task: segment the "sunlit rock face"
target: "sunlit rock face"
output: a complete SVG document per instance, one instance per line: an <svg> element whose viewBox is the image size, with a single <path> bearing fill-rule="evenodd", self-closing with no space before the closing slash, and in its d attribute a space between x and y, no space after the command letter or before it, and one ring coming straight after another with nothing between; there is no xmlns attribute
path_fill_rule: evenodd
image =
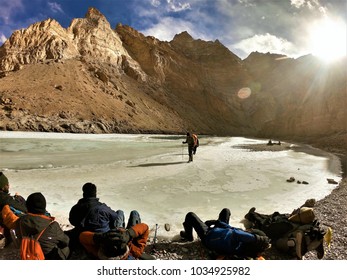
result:
<svg viewBox="0 0 347 280"><path fill-rule="evenodd" d="M257 106L257 117L252 120L256 124L260 120L258 125L261 129L260 133L267 136L276 135L283 137L294 136L298 138L310 138L318 140L321 137L331 137L334 144L338 146L347 145L346 130L347 111L344 109L347 101L346 78L346 59L330 64L326 64L320 61L316 58L310 55L295 59L284 58L278 55L253 53L244 61L244 64L252 76L253 81L256 81L257 86L266 103L264 106ZM333 139L335 135L336 140Z"/></svg>
<svg viewBox="0 0 347 280"><path fill-rule="evenodd" d="M87 13L85 18L81 19L74 19L66 30L56 21L52 19L48 19L42 22L35 23L28 28L16 31L12 35L4 44L1 48L0 56L0 70L5 71L15 70L23 65L41 62L48 60L75 59L82 57L86 59L96 60L116 65L121 69L125 65L124 69L131 68L141 79L145 79L145 75L141 71L136 62L131 59L127 52L123 47L120 39L116 32L111 29L110 25L104 16L94 8L90 8Z"/></svg>
<svg viewBox="0 0 347 280"><path fill-rule="evenodd" d="M347 147L346 124L346 59L330 64L325 64L311 55L295 59L276 54L252 53L243 61L219 42L196 39L186 32L179 33L169 42L159 40L151 36L145 36L131 27L119 24L113 29L106 18L96 9L90 8L84 18L73 20L68 28L63 28L57 21L50 19L36 23L25 29L16 31L0 48L0 130L21 130L102 133L119 132L125 133L138 132L174 133L192 130L198 133L228 135L319 141L324 141L338 147Z"/></svg>

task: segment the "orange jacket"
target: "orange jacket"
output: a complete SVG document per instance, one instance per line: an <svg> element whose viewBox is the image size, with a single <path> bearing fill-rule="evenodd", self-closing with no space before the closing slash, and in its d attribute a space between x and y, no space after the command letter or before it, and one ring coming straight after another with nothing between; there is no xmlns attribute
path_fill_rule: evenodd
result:
<svg viewBox="0 0 347 280"><path fill-rule="evenodd" d="M5 205L2 210L1 212L3 223L8 229L15 229L16 227L16 223L19 218L19 217L14 214L10 208L9 205Z"/></svg>
<svg viewBox="0 0 347 280"><path fill-rule="evenodd" d="M146 246L147 241L149 234L149 229L148 225L144 223L134 225L134 226L130 228L135 232L136 236L128 243L128 245L130 249L130 253L133 257L138 258L142 255ZM99 246L98 245L94 243L93 236L94 236L94 232L89 231L85 231L80 234L79 239L81 243L89 253L93 254L96 257L98 257Z"/></svg>

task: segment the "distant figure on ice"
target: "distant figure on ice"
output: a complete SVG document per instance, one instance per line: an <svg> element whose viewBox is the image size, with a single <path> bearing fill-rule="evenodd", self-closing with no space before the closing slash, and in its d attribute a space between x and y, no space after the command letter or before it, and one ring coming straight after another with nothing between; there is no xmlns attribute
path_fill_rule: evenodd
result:
<svg viewBox="0 0 347 280"><path fill-rule="evenodd" d="M79 237L81 243L88 253L90 253L94 258L101 259L115 259L122 260L145 259L156 259L144 252L147 242L149 234L149 228L147 224L141 222L140 214L136 211L132 211L129 218L126 228L116 228L104 233L87 231L82 232Z"/></svg>
<svg viewBox="0 0 347 280"><path fill-rule="evenodd" d="M70 245L72 249L79 246L79 236L82 231L102 232L101 233L107 232L118 227L125 227L124 218L124 212L121 210L114 211L108 206L104 203L100 202L97 197L97 188L95 184L89 182L84 184L82 188L83 194L83 198L79 199L77 203L71 209L69 215L69 221L75 228L67 232L71 240Z"/></svg>
<svg viewBox="0 0 347 280"><path fill-rule="evenodd" d="M198 143L198 139L196 135L189 132L187 132L186 136L186 140L181 143L184 144L188 143L188 150L189 158L188 162L192 162L193 160L193 154L197 153L196 152L196 150L199 144Z"/></svg>
<svg viewBox="0 0 347 280"><path fill-rule="evenodd" d="M27 212L26 202L24 198L20 195L16 194L13 196L9 193L10 188L9 179L5 176L3 172L0 172L0 213L5 205L8 205L10 209L14 212L15 215L20 216ZM0 214L0 247L6 246L10 244L12 240L11 238L10 231L4 224Z"/></svg>
<svg viewBox="0 0 347 280"><path fill-rule="evenodd" d="M193 241L193 229L194 229L204 245L211 251L212 251L214 256L219 259L223 258L230 259L246 259L250 258L255 259L262 258L261 255L266 249L270 248L270 241L263 231L257 230L250 232L237 228L233 227L229 225L230 213L230 209L224 208L219 215L218 220L212 220L204 222L194 213L190 212L187 214L183 223L184 231L179 232L182 238L187 241Z"/></svg>
<svg viewBox="0 0 347 280"><path fill-rule="evenodd" d="M59 223L46 211L46 200L42 193L38 192L29 195L26 202L28 213L25 214L19 217L15 215L8 205L5 205L2 211L2 216L7 227L15 230L20 242L23 236L33 236L37 238L43 230L42 234L38 240L41 246L44 256L46 260L65 260L68 258L70 251L69 246L69 238L60 227Z"/></svg>

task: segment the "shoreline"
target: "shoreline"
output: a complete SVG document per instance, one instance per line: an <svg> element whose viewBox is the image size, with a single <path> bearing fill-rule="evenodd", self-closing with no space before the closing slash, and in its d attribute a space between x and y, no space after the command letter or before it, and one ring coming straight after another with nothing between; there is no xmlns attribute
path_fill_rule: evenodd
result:
<svg viewBox="0 0 347 280"><path fill-rule="evenodd" d="M329 151L329 149L325 149L308 144L300 143L285 142L281 142L281 146L277 144L269 145L265 142L261 144L252 144L242 145L236 146L241 148L248 149L251 151L268 151L275 152L279 151L292 150L296 152L301 152L312 155L317 156L323 156L327 158L331 161L329 168L336 170L338 167L335 165L339 163L341 168L341 180L347 177L347 171L346 167L347 163L347 152L343 150L339 150L338 152ZM336 161L337 158L340 161L337 163ZM256 139L259 140L261 139Z"/></svg>

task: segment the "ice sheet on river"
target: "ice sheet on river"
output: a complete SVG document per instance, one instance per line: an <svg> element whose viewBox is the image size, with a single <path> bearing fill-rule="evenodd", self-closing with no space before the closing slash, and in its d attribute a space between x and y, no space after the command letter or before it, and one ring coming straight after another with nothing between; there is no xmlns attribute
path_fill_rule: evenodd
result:
<svg viewBox="0 0 347 280"><path fill-rule="evenodd" d="M268 213L275 211L288 212L301 205L308 198L320 199L329 194L334 186L327 183L327 178L339 179L338 159L323 153L309 154L292 150L252 152L236 147L241 144L249 144L266 143L266 140L259 140L236 137L200 137L200 145L193 162L188 164L187 146L182 144L185 136L143 135L92 135L45 133L0 132L0 170L4 171L10 180L12 194L17 192L26 197L33 192L40 191L46 196L48 204L47 209L63 224L68 224L68 215L70 209L82 195L81 186L88 181L97 184L100 200L115 209L123 209L127 215L133 209L139 210L144 222L154 229L156 222L159 226L159 235L172 236L180 230L185 214L191 210L204 219L216 218L222 208L227 207L231 209L232 215L231 223L236 226L241 226L240 221L250 208L255 206L259 212ZM310 183L306 185L285 182L291 176ZM171 233L164 232L164 223L171 224Z"/></svg>

